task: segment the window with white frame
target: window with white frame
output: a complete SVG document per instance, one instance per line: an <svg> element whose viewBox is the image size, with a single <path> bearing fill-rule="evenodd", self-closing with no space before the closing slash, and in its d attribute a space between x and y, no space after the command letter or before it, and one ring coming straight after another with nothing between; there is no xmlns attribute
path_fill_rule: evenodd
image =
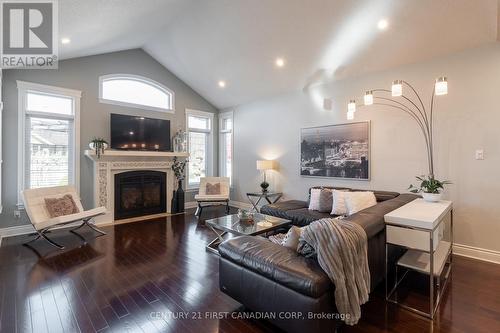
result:
<svg viewBox="0 0 500 333"><path fill-rule="evenodd" d="M199 186L201 176L202 177L211 176L213 171L212 161L213 153L213 122L214 116L212 113L186 109L186 124L188 135L188 150L190 155L189 160L187 174L188 172L188 188L195 188Z"/></svg>
<svg viewBox="0 0 500 333"><path fill-rule="evenodd" d="M148 78L140 76L127 74L112 74L99 77L99 94L100 102L157 111L174 113L174 94L170 89L159 83Z"/></svg>
<svg viewBox="0 0 500 333"><path fill-rule="evenodd" d="M219 159L219 172L220 176L232 178L233 152L233 112L226 112L219 115L219 152L220 150Z"/></svg>
<svg viewBox="0 0 500 333"><path fill-rule="evenodd" d="M19 192L26 189L74 184L78 189L79 177L79 109L81 92L68 89L18 81L19 135L19 161L19 171L18 180Z"/></svg>

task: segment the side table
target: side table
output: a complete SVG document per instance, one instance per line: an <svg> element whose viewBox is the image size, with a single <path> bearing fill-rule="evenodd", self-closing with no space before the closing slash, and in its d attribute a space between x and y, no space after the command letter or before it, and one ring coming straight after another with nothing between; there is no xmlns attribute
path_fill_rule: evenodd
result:
<svg viewBox="0 0 500 333"><path fill-rule="evenodd" d="M250 193L246 193L248 199L252 205L254 211L260 212L258 205L261 201L263 199L264 199L270 204L272 204L278 201L283 195L283 193L279 192L248 192Z"/></svg>
<svg viewBox="0 0 500 333"><path fill-rule="evenodd" d="M452 202L443 200L435 203L426 202L422 199L417 199L385 215L386 233L386 300L431 319L433 319L447 284L452 267L453 235L453 209ZM398 298L398 288L410 271L429 276L429 306L427 311L408 305ZM406 249L405 253L400 257L396 264L394 282L390 288L388 280L389 252L389 246L398 246ZM405 271L400 278L397 272L401 269Z"/></svg>

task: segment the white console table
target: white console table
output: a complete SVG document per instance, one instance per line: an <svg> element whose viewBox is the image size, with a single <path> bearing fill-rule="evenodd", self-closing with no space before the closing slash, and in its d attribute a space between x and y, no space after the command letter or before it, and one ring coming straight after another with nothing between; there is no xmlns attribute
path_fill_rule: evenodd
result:
<svg viewBox="0 0 500 333"><path fill-rule="evenodd" d="M386 300L397 304L409 310L433 319L443 293L446 287L452 264L453 230L453 207L451 201L441 201L434 203L427 202L422 199L417 199L385 215L386 233ZM410 270L416 271L429 276L429 312L409 306L398 300L398 287ZM389 248L391 245L405 248L407 252L396 262L394 283L390 289L388 283ZM404 268L405 272L402 278L398 277L398 268ZM445 226L449 221L449 227ZM447 231L448 237L444 236ZM443 282L440 281L443 276Z"/></svg>

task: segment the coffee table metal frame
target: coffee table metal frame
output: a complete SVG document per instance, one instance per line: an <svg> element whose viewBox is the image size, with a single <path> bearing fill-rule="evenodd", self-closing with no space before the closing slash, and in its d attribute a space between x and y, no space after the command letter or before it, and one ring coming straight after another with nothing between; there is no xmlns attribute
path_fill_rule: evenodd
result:
<svg viewBox="0 0 500 333"><path fill-rule="evenodd" d="M219 255L218 248L217 250L219 244L224 241L224 237L227 233L231 233L237 235L242 235L253 236L258 235L265 234L283 227L286 227L290 225L292 221L272 216L258 213L263 216L269 217L275 220L280 220L283 222L267 228L261 229L251 233L245 233L229 228L216 224L212 224L211 221L219 219L224 217L216 218L205 221L206 225L218 236L206 245L206 250ZM225 217L230 216L237 215L235 214L225 216ZM237 222L232 224L240 223L239 219Z"/></svg>
<svg viewBox="0 0 500 333"><path fill-rule="evenodd" d="M262 199L264 199L270 204L276 203L283 195L283 193L279 192L250 192L246 193L248 199L252 205L254 211L260 212L258 205ZM251 198L259 198L255 201Z"/></svg>

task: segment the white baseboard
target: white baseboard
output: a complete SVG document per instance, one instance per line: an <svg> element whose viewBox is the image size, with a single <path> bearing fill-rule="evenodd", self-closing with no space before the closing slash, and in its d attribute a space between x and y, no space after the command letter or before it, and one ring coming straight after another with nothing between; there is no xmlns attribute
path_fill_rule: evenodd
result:
<svg viewBox="0 0 500 333"><path fill-rule="evenodd" d="M195 201L191 201L189 202L185 202L185 209L189 209L196 208L197 206L197 202Z"/></svg>
<svg viewBox="0 0 500 333"><path fill-rule="evenodd" d="M456 255L467 257L475 259L489 262L493 263L500 264L500 251L491 250L460 244L453 244L453 253Z"/></svg>

